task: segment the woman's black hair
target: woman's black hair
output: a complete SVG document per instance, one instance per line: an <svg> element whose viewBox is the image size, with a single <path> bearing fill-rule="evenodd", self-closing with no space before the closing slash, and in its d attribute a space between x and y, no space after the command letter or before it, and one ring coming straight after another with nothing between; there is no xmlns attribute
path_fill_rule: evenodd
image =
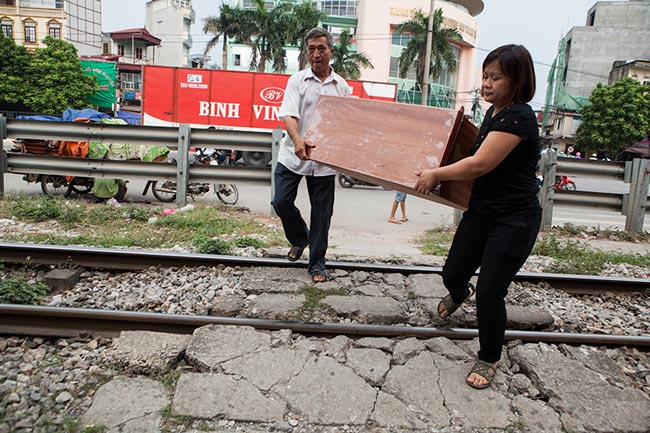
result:
<svg viewBox="0 0 650 433"><path fill-rule="evenodd" d="M496 61L499 62L500 67L505 76L511 80L513 87L513 91L510 103L527 103L533 98L536 88L536 81L534 67L531 55L527 49L521 45L510 44L499 47L488 54L484 61L482 66L483 70L489 65Z"/></svg>

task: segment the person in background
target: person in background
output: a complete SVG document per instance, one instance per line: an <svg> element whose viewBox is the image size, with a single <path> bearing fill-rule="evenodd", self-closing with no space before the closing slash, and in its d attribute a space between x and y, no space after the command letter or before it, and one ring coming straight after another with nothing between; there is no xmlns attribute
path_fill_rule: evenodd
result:
<svg viewBox="0 0 650 433"><path fill-rule="evenodd" d="M443 282L449 293L438 305L438 314L444 319L453 313L476 292L476 303L480 348L477 361L466 378L467 384L475 388L486 388L491 385L503 347L506 322L505 298L512 280L531 252L541 223L541 210L537 196L536 169L540 153L540 142L535 114L528 104L535 92L535 76L532 59L528 51L522 45L504 45L490 52L484 60L481 92L484 99L492 105L487 112L470 156L450 165L416 172L419 177L414 188L420 193L430 193L440 181L474 180L468 208L458 227L442 272ZM478 267L480 271L475 288L469 283Z"/></svg>
<svg viewBox="0 0 650 433"><path fill-rule="evenodd" d="M407 195L405 192L396 191L394 200L392 205L390 214L388 222L395 224L400 224L408 221L406 214L406 209L405 202ZM399 221L395 218L398 205L399 205L401 211L402 217Z"/></svg>
<svg viewBox="0 0 650 433"><path fill-rule="evenodd" d="M309 160L309 145L303 140L320 94L350 97L351 90L346 81L334 72L330 64L333 51L333 37L327 30L320 28L312 28L305 37L305 43L310 67L293 74L288 80L283 101L279 111L279 118L284 121L287 133L281 143L274 178L275 189L272 204L283 225L285 235L291 246L287 256L288 261L296 261L301 257L305 248L309 245L309 257L308 270L314 283L325 282L328 278L325 268L330 224L333 212L336 170ZM306 179L311 208L310 227L308 227L295 204L298 187L303 177Z"/></svg>

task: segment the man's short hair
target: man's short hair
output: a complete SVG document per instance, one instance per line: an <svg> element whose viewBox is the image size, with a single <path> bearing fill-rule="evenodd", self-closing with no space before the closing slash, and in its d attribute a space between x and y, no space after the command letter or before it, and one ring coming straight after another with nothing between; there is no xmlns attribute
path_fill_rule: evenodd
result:
<svg viewBox="0 0 650 433"><path fill-rule="evenodd" d="M323 36L327 38L327 42L329 49L333 49L334 45L333 38L330 32L323 28L315 27L308 32L304 39L306 45L309 41L311 39L323 37Z"/></svg>

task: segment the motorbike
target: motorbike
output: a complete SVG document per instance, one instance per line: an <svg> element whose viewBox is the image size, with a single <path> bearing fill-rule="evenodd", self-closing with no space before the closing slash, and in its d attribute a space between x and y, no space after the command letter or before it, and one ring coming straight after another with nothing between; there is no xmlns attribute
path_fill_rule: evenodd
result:
<svg viewBox="0 0 650 433"><path fill-rule="evenodd" d="M232 151L198 148L194 154L191 153L190 164L219 165L229 165L233 163L235 156ZM176 200L177 186L176 181L165 181L161 182L149 180L145 186L142 195L146 195L150 188L155 198L162 202L172 202ZM239 196L239 192L235 184L218 184L214 183L213 189L218 198L223 204L230 205L234 205L238 202ZM187 189L187 194L193 199L197 196L201 196L207 194L210 190L210 183L189 183ZM172 157L167 161L170 163L175 163L176 159Z"/></svg>
<svg viewBox="0 0 650 433"><path fill-rule="evenodd" d="M344 173L339 172L337 176L338 182L343 188L351 188L356 185L363 186L371 186L376 187L378 185L358 179Z"/></svg>
<svg viewBox="0 0 650 433"><path fill-rule="evenodd" d="M557 175L555 177L554 190L561 190L574 191L577 189L574 181L565 175Z"/></svg>

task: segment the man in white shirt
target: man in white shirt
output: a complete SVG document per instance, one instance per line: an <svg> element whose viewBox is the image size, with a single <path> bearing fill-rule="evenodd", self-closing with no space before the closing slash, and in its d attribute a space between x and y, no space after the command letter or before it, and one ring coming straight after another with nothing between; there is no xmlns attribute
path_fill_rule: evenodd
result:
<svg viewBox="0 0 650 433"><path fill-rule="evenodd" d="M305 37L306 46L310 67L292 75L288 81L283 101L278 116L284 121L287 133L281 143L277 164L274 175L275 189L272 205L282 222L286 237L292 246L287 256L288 260L295 261L300 258L305 248L309 246L309 259L308 270L314 283L327 281L327 274L325 270L325 255L327 249L330 223L333 212L336 171L308 159L307 151L308 144L303 140L320 94L330 95L349 96L352 91L344 79L334 72L329 64L333 53L333 38L329 32L321 28L313 28ZM299 184L303 177L306 178L311 207L310 224L309 229L295 203Z"/></svg>

